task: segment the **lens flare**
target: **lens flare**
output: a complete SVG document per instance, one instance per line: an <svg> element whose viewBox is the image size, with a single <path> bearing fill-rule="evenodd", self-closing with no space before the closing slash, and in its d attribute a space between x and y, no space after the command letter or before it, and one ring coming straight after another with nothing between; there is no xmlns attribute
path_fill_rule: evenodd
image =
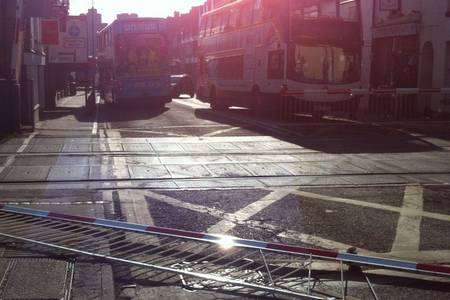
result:
<svg viewBox="0 0 450 300"><path fill-rule="evenodd" d="M221 236L219 241L218 242L219 245L222 249L227 250L228 250L234 247L235 246L234 239L232 237L226 236Z"/></svg>

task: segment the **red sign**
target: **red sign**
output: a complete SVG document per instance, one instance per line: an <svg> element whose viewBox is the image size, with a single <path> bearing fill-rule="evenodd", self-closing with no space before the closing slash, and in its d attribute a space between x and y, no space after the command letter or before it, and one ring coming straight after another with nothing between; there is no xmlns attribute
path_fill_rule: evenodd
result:
<svg viewBox="0 0 450 300"><path fill-rule="evenodd" d="M42 35L41 40L42 44L51 45L58 45L59 43L59 29L58 20L47 20L43 19L42 21L41 19L41 25Z"/></svg>

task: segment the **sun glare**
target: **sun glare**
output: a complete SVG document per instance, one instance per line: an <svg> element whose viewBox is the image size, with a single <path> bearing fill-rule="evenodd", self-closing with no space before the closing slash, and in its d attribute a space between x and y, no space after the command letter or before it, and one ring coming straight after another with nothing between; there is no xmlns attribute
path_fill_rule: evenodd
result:
<svg viewBox="0 0 450 300"><path fill-rule="evenodd" d="M219 243L220 247L225 250L228 250L234 247L235 245L234 239L232 237L228 236L221 236L221 237L218 243Z"/></svg>

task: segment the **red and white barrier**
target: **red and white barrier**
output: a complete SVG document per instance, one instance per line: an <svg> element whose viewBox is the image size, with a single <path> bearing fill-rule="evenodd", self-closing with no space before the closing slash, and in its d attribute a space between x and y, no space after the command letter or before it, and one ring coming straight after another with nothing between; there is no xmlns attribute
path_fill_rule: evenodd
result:
<svg viewBox="0 0 450 300"><path fill-rule="evenodd" d="M214 243L221 245L225 241L228 246L258 249L272 251L282 252L288 254L339 261L356 264L379 267L389 269L424 273L442 276L450 276L450 266L439 265L435 264L427 264L398 260L381 258L366 256L344 252L303 247L274 243L270 243L211 234L151 226L82 216L78 216L25 208L0 204L0 211L37 217L54 219L73 222L92 224L104 227L113 228L143 233L149 233Z"/></svg>

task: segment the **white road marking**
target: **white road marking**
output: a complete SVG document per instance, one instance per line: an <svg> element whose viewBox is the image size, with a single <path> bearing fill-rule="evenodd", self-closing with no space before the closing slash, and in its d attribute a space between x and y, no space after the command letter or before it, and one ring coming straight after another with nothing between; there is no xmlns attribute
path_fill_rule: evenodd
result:
<svg viewBox="0 0 450 300"><path fill-rule="evenodd" d="M193 99L187 100L173 99L172 101L179 104L190 107L196 109L208 108L210 107L209 104L206 104L201 102L197 100L191 100Z"/></svg>
<svg viewBox="0 0 450 300"><path fill-rule="evenodd" d="M441 214L428 212L411 208L406 207L406 208L397 207L375 203L367 202L358 200L342 198L323 195L308 192L300 191L294 191L293 194L310 198L347 204L371 208L399 213L408 216L418 216L430 218L445 221L450 221L450 215Z"/></svg>
<svg viewBox="0 0 450 300"><path fill-rule="evenodd" d="M405 251L413 250L418 251L420 244L420 229L422 217L421 215L412 215L403 213L404 210L415 210L419 212L423 210L423 187L419 186L406 186L404 193L403 204L397 226L395 239L392 248L392 252Z"/></svg>
<svg viewBox="0 0 450 300"><path fill-rule="evenodd" d="M154 221L150 213L148 205L144 195L142 194L132 193L128 190L118 190L120 201L121 206L124 211L123 212L126 217L127 222L149 225L154 226Z"/></svg>
<svg viewBox="0 0 450 300"><path fill-rule="evenodd" d="M121 156L113 156L113 165L120 168L127 168L127 162L125 157ZM115 139L119 139L122 137L120 133L116 130L108 130L108 137L111 138ZM108 147L110 150L112 146L110 146L115 144L113 143L108 143ZM104 166L107 167L107 165Z"/></svg>
<svg viewBox="0 0 450 300"><path fill-rule="evenodd" d="M234 213L229 215L229 218L236 221L232 222L228 220L223 220L212 226L208 228L208 232L215 233L225 233L229 231L234 228L237 224L235 223L241 223L250 219L250 218L266 208L290 194L292 190L278 189L270 192L269 194Z"/></svg>
<svg viewBox="0 0 450 300"><path fill-rule="evenodd" d="M97 135L98 131L98 124L96 120L93 125L92 131L92 135Z"/></svg>
<svg viewBox="0 0 450 300"><path fill-rule="evenodd" d="M9 155L6 160L3 166L0 167L0 174L8 167L12 165L14 162L17 156L17 154L23 153L30 143L33 138L37 135L37 132L34 132L31 134L26 138L25 139L22 144L18 149L15 154Z"/></svg>
<svg viewBox="0 0 450 300"><path fill-rule="evenodd" d="M99 112L100 96L98 95L97 94L95 102L96 106L96 113L95 120L93 124L92 133L92 135L97 135L98 133L98 118Z"/></svg>
<svg viewBox="0 0 450 300"><path fill-rule="evenodd" d="M235 130L241 129L241 127L234 127L226 129L216 131L202 135L205 137L209 137L216 136L221 134L228 133Z"/></svg>
<svg viewBox="0 0 450 300"><path fill-rule="evenodd" d="M289 238L300 242L314 245L320 247L331 249L347 249L352 246L319 237L290 230L285 231L281 227L248 219L257 212L252 213L252 204L234 214L227 213L219 209L204 206L181 201L172 197L149 191L133 191L133 195L139 193L175 207L182 208L201 213L208 214L219 219L223 220L211 227L208 232L213 232L211 228L217 227L218 231L215 233L224 233L239 224L244 224L248 227L253 229L266 230L273 232L281 232L277 236L284 238ZM274 200L289 192L288 190L283 190L271 196ZM265 205L272 201L266 197L267 203L259 202L259 209L263 209ZM374 254L364 249L359 249L361 253L370 254ZM223 229L219 228L220 224L224 226ZM258 204L256 208L258 210Z"/></svg>

